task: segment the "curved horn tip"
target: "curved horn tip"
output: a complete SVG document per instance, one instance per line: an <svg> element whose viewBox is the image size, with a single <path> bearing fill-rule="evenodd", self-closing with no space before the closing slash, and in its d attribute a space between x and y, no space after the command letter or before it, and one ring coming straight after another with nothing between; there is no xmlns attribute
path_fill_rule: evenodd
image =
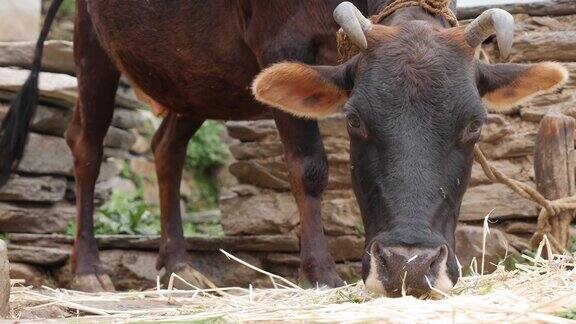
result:
<svg viewBox="0 0 576 324"><path fill-rule="evenodd" d="M507 58L511 52L514 36L514 17L504 9L494 8L485 11L467 26L466 30L468 42L470 46L475 47L479 46L485 40L490 36L496 34L500 54L502 58Z"/></svg>
<svg viewBox="0 0 576 324"><path fill-rule="evenodd" d="M508 58L511 52L514 39L514 18L511 14L504 10L500 9L495 11L492 19L494 23L494 27L501 58L505 59Z"/></svg>
<svg viewBox="0 0 576 324"><path fill-rule="evenodd" d="M367 49L367 40L364 32L371 28L371 24L351 2L341 2L335 9L333 13L334 20L341 26L343 30L357 46L363 49Z"/></svg>

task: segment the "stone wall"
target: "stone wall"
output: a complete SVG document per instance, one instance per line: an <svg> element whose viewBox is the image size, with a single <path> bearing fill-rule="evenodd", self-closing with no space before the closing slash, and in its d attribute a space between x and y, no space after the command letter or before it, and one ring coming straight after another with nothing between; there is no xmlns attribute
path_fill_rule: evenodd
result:
<svg viewBox="0 0 576 324"><path fill-rule="evenodd" d="M17 169L8 182L0 191L0 233L32 233L37 234L64 233L75 216L74 195L73 158L64 138L64 134L73 113L73 108L77 98L77 82L75 77L71 76L74 72L71 43L52 41L45 48L44 71L55 71L59 73L42 72L39 83L40 95L39 105L35 116L31 124L31 131L24 155ZM122 161L129 156L138 136L137 129L144 120L138 110L142 105L130 96L129 88L124 85L119 90L112 124L106 136L104 150L105 160L102 164L97 184L97 200L102 203L109 194L111 188L115 185ZM28 76L28 69L34 45L26 42L0 43L0 121L4 118L8 110L9 102L15 95ZM30 267L35 261L45 256L40 253L36 254L33 249L27 251L28 258L10 258L12 269L21 269ZM57 264L53 257L58 253L54 253L40 264ZM8 242L9 252L21 250L19 246Z"/></svg>
<svg viewBox="0 0 576 324"><path fill-rule="evenodd" d="M570 116L576 116L576 41L576 9L571 15L557 16L531 16L527 14L516 14L516 40L511 57L512 62L535 62L545 60L559 61L570 70L572 77L567 85L554 93L538 97L509 115L490 114L479 144L495 166L511 177L534 186L533 157L534 141L540 119L550 108L555 108ZM230 171L239 181L240 185L230 188L229 193L221 202L223 230L229 235L292 234L298 233L298 211L290 193L286 167L284 163L281 145L273 120L229 122L227 126L230 136L238 141L229 148L236 160L230 167ZM492 230L487 249L490 262L497 262L508 251L513 255L529 247L528 239L533 232L538 211L535 205L520 197L501 184L491 184L479 166L474 164L469 188L463 200L459 225L456 235L458 256L463 265L470 264L472 258L482 256L482 220L493 209L491 226ZM331 242L339 241L346 255L336 255L337 261L359 261L362 254L362 227L358 208L351 190L349 167L348 139L344 119L341 115L334 115L319 121L330 166L330 177L323 204L324 229ZM488 44L485 48L492 58L496 58L494 44Z"/></svg>
<svg viewBox="0 0 576 324"><path fill-rule="evenodd" d="M19 165L17 171L0 191L0 232L56 233L65 231L69 222L75 215L74 200L73 159L64 138L65 131L73 112L73 107L77 97L76 79L70 75L44 72L40 77L40 103L31 125L31 131L23 159ZM135 130L143 120L138 110L139 103L119 93L113 121L104 142L105 160L102 165L97 187L100 195L106 195L106 190L111 186L106 182L117 176L119 169L113 159L124 159L136 140ZM9 67L0 67L0 121L8 110L9 101L15 94L29 74L28 70ZM32 48L21 43L20 48L25 51ZM48 47L48 57L55 47ZM71 44L60 44L62 49ZM11 45L10 51L15 51L15 45Z"/></svg>

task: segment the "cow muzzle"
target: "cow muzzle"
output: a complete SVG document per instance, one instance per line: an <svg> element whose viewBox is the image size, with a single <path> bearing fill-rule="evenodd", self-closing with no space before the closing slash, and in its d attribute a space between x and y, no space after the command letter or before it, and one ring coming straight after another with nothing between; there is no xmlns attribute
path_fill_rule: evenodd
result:
<svg viewBox="0 0 576 324"><path fill-rule="evenodd" d="M375 240L368 248L367 255L369 259L369 267L365 281L365 286L370 291L390 297L398 297L406 295L411 295L417 297L437 297L453 287L453 283L449 276L447 262L449 253L447 244L436 247L423 247L413 246L409 247L397 246L385 246Z"/></svg>

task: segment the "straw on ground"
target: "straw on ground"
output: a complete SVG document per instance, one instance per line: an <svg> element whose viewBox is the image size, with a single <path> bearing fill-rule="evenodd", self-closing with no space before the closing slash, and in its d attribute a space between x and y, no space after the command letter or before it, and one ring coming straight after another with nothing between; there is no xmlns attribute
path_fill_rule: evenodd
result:
<svg viewBox="0 0 576 324"><path fill-rule="evenodd" d="M301 289L278 276L267 273L277 286L273 289L229 288L196 289L187 291L157 288L151 291L115 293L86 293L45 287L39 291L15 283L11 299L13 318L39 316L49 313L43 310L58 308L64 311L60 316L66 316L76 323L100 321L105 322L124 323L148 321L171 321L213 320L225 322L232 321L353 322L380 321L407 322L504 322L522 322L533 321L557 323L570 320L557 317L558 313L576 308L576 266L574 258L568 255L552 255L546 260L540 256L546 245L545 240L534 257L523 255L528 264L518 264L515 271L506 271L501 264L493 274L481 275L476 268L476 275L461 278L456 286L445 298L438 300L420 300L412 297L386 298L371 295L363 289L362 282L335 289ZM227 256L244 263L229 253L223 251ZM258 271L262 270L246 264ZM176 276L172 280L182 280Z"/></svg>

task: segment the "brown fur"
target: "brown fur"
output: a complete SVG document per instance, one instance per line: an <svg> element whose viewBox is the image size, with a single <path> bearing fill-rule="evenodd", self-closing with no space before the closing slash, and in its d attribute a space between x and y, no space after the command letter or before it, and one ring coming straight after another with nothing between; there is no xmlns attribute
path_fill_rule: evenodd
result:
<svg viewBox="0 0 576 324"><path fill-rule="evenodd" d="M520 74L512 83L496 89L487 93L482 98L490 111L495 112L504 113L517 106L528 101L537 95L553 91L568 81L568 71L558 63L550 62L545 62L534 65Z"/></svg>
<svg viewBox="0 0 576 324"><path fill-rule="evenodd" d="M332 84L313 68L307 65L296 63L278 63L265 70L255 79L252 89L256 99L269 105L290 113L297 116L307 118L318 118L335 112L341 108L347 98L346 92Z"/></svg>
<svg viewBox="0 0 576 324"><path fill-rule="evenodd" d="M137 98L141 101L145 103L150 106L154 114L159 117L163 117L167 116L168 112L168 109L152 99L139 88L137 86L133 86L134 91Z"/></svg>

